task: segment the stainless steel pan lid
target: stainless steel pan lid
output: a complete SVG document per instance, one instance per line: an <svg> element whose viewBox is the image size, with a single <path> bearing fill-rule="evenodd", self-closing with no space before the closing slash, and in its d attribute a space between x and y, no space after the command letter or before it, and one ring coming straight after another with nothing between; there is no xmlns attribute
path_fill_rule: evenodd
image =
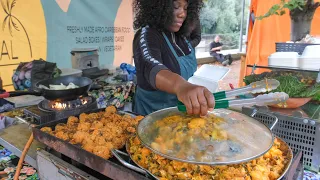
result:
<svg viewBox="0 0 320 180"><path fill-rule="evenodd" d="M206 117L201 117L189 116L183 113L179 112L177 108L169 108L152 113L139 122L137 130L137 134L142 143L151 150L156 153L169 159L195 164L214 165L222 165L235 164L248 161L256 158L266 153L272 146L274 138L270 129L263 124L250 117L234 111L223 109L219 109L209 113Z"/></svg>

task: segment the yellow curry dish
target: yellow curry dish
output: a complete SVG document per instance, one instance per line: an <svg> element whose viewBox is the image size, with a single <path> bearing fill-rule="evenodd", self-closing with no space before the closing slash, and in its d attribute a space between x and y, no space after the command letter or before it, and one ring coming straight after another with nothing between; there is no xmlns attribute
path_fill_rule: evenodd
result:
<svg viewBox="0 0 320 180"><path fill-rule="evenodd" d="M147 170L161 180L276 180L283 174L289 163L292 155L289 150L287 145L278 139L275 139L273 146L267 153L260 157L249 162L235 165L221 166L217 166L199 165L170 160L154 153L142 145L138 137L131 137L128 143L127 150L134 162L138 164L141 167Z"/></svg>

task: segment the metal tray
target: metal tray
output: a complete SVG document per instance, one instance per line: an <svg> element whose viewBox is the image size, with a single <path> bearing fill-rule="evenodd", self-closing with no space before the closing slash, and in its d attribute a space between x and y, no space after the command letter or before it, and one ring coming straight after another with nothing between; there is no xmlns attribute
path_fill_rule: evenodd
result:
<svg viewBox="0 0 320 180"><path fill-rule="evenodd" d="M159 180L159 178L146 169L142 167L136 162L134 161L129 152L130 144L128 139L126 143L126 149L127 153L125 153L119 150L113 150L111 151L114 156L125 166L130 169L146 175L148 175L154 178L155 179ZM283 144L287 147L288 151L288 158L290 158L290 159L285 169L281 175L278 179L279 180L280 180L285 177L285 176L290 169L293 159L293 153L291 149L286 142L281 139L277 137L278 140L282 142L280 143ZM129 157L132 162L134 162L134 165L127 161L123 159L121 155Z"/></svg>
<svg viewBox="0 0 320 180"><path fill-rule="evenodd" d="M72 159L110 178L115 179L142 180L147 178L140 174L132 171L124 167L117 163L114 163L118 161L113 158L106 160L98 156L83 149L79 146L71 144L68 142L51 135L40 130L43 127L53 127L60 123L66 123L68 119L64 119L45 124L37 127L33 127L33 132L34 138L38 141ZM104 109L97 109L97 110L85 112L88 113L92 113L104 111ZM123 112L119 111L118 114L128 114L134 116L136 116L131 113Z"/></svg>

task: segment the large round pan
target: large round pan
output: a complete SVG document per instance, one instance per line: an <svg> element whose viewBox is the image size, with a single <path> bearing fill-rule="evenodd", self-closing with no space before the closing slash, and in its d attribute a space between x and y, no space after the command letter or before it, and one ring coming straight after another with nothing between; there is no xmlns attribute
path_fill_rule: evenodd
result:
<svg viewBox="0 0 320 180"><path fill-rule="evenodd" d="M146 169L142 167L136 162L134 160L129 152L131 151L129 151L131 144L130 145L130 140L129 138L126 142L126 151L129 153L125 153L121 151L117 150L112 150L112 154L125 166L130 169L143 174L152 176L154 178L158 180L159 180L159 178ZM286 152L284 153L288 156L285 157L288 158L289 161L288 162L285 166L285 168L283 172L277 180L279 180L283 178L289 170L292 163L293 157L293 153L291 149L286 142L284 142L281 138L277 137L276 137L281 143L281 145L285 146ZM121 155L130 157L130 158L135 164L136 165L131 164L123 159L121 156ZM130 137L133 138L135 137Z"/></svg>
<svg viewBox="0 0 320 180"><path fill-rule="evenodd" d="M86 77L82 77L64 76L66 77L61 77L57 78L44 80L40 81L36 84L37 89L38 88L38 92L34 91L19 91L5 92L0 94L0 98L14 97L17 96L26 95L30 95L43 96L45 99L50 100L56 100L65 101L77 99L80 95L85 95L90 88L92 83L92 80ZM50 83L52 85L58 85L62 83L62 84L67 85L71 82L78 86L79 86L79 88L64 90L51 90L43 89L39 88L40 85L45 85L43 86L49 87Z"/></svg>
<svg viewBox="0 0 320 180"><path fill-rule="evenodd" d="M62 83L62 84L67 85L70 83L72 83L80 87L77 87L79 88L64 90L59 90L41 89L42 95L45 99L50 100L72 100L76 99L80 96L85 95L83 94L87 93L91 86L92 82L92 80L88 78L84 77L65 76L67 77L62 77L51 79L44 80L37 83L36 87L40 89L39 86L42 85L49 87L49 85L58 85Z"/></svg>

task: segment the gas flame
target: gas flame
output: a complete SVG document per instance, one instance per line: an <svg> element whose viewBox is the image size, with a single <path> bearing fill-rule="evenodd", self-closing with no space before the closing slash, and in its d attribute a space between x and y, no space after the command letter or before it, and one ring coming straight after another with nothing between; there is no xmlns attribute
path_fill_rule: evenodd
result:
<svg viewBox="0 0 320 180"><path fill-rule="evenodd" d="M55 102L52 106L53 109L66 109L67 108L67 104L65 103Z"/></svg>
<svg viewBox="0 0 320 180"><path fill-rule="evenodd" d="M51 106L52 109L62 110L63 109L69 109L73 108L71 104L70 103L58 102L54 102ZM81 104L76 105L75 107L79 107L79 106L87 104L89 102L85 99L81 99Z"/></svg>

